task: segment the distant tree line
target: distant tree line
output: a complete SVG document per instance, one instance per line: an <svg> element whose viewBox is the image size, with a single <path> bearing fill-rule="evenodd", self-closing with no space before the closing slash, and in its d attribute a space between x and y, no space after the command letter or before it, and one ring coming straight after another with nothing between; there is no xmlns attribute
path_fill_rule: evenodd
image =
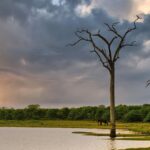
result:
<svg viewBox="0 0 150 150"><path fill-rule="evenodd" d="M40 105L36 104L34 105L30 105L27 107L23 109L5 108L0 108L0 120L61 120L96 120L101 119L110 121L109 120L109 115L110 115L109 111L109 107L103 106L105 105L95 106L87 106L76 108L60 108L62 109L54 108L40 108ZM120 105L116 106L116 120L122 122L150 122L150 104L145 104L143 105L133 105L135 106Z"/></svg>

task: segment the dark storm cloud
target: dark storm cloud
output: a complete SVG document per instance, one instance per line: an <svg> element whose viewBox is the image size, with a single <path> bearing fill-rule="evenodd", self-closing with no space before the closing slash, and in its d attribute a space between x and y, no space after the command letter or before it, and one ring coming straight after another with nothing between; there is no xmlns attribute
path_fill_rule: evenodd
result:
<svg viewBox="0 0 150 150"><path fill-rule="evenodd" d="M108 76L104 68L100 67L97 57L89 52L90 48L88 44L84 42L75 47L66 47L67 44L76 40L73 32L78 28L86 28L94 32L101 28L101 33L110 38L110 35L103 23L111 23L120 20L120 18L130 18L135 4L131 0L125 1L121 1L117 0L113 1L103 1L63 0L64 1L55 0L0 0L0 32L2 33L0 36L0 74L1 78L0 82L3 87L0 88L3 94L0 98L1 100L5 99L6 101L1 102L1 105L14 106L23 106L30 103L39 103L43 105L53 106L92 105L97 105L101 103L108 103L107 98ZM134 33L129 35L129 40L136 40L138 45L137 47L128 48L128 49L122 52L121 57L117 66L117 103L126 103L121 100L126 100L127 103L136 101L140 103L147 102L149 96L143 86L143 85L149 76L150 72L145 66L149 60L150 52L145 52L146 46L145 48L144 42L149 40L150 36L149 26L150 20L150 16L145 14L144 21L137 24L138 28ZM133 25L132 23L126 20L121 20L120 25L117 25L122 34L128 27ZM84 11L88 11L90 13L85 16L82 14L76 12L79 5L84 6ZM126 89L130 91L135 87L134 93L128 93ZM142 102L138 101L143 98ZM140 90L142 94L138 94ZM94 5L97 1L97 6ZM131 85L128 83L134 83Z"/></svg>

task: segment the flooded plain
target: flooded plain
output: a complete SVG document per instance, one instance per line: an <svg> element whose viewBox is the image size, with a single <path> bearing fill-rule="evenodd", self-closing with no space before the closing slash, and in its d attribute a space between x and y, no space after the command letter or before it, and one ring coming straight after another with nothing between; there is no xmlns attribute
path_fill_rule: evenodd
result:
<svg viewBox="0 0 150 150"><path fill-rule="evenodd" d="M97 129L80 129L72 128L74 129L66 128L0 128L0 150L116 150L128 148L146 147L150 147L150 141L140 141L120 140L112 140L108 137L89 136L85 136L78 134L73 134L72 132L80 131L83 132L107 133L109 132L109 130ZM123 131L119 131L120 133Z"/></svg>

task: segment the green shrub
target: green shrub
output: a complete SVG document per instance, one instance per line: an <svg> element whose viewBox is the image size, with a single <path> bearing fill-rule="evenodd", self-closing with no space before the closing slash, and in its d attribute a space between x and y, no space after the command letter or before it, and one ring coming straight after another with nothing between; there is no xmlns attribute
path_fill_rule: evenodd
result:
<svg viewBox="0 0 150 150"><path fill-rule="evenodd" d="M150 122L150 111L144 119L144 122Z"/></svg>
<svg viewBox="0 0 150 150"><path fill-rule="evenodd" d="M130 111L125 115L124 120L127 122L139 122L143 120L142 117L141 112L138 110L132 110Z"/></svg>

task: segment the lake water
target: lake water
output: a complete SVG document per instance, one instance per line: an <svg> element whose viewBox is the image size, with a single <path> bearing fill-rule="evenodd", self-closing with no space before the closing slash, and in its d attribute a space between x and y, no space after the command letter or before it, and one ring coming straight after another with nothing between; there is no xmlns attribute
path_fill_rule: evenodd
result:
<svg viewBox="0 0 150 150"><path fill-rule="evenodd" d="M78 131L84 131L91 132L106 133L110 131L108 130L94 129L74 129L54 128L0 128L0 150L115 150L127 148L146 147L150 147L150 141L137 141L117 140L113 140L113 141L108 137L84 136L79 134L74 134L71 132Z"/></svg>

